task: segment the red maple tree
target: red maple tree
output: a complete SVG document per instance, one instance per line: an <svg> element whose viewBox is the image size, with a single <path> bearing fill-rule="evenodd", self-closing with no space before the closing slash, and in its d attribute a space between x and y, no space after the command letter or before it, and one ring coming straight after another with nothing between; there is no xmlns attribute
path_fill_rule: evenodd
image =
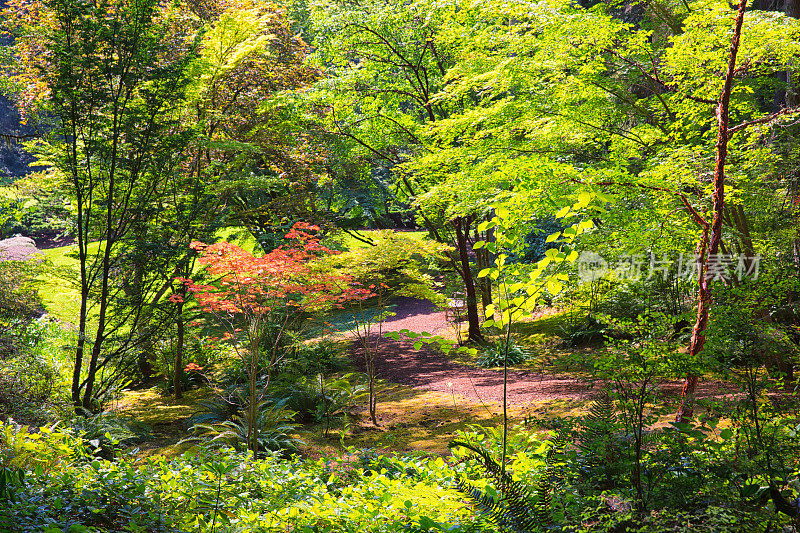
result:
<svg viewBox="0 0 800 533"><path fill-rule="evenodd" d="M350 276L315 269L312 264L315 260L337 252L322 245L319 238L320 227L303 222L297 222L285 236L292 244L279 247L259 257L234 244L222 242L216 244L192 243L192 248L200 254L199 261L214 280L206 285L184 277L175 279L186 287L187 294L193 295L206 312L212 313L226 329L223 339L230 343L243 362L248 376L247 402L245 416L248 423L247 447L257 456L258 450L258 423L259 407L269 386L273 370L282 357L281 343L286 332L311 312L318 312L333 308L340 308L347 302L366 300L376 295L371 290L360 286ZM181 296L173 294L174 301L181 302Z"/></svg>

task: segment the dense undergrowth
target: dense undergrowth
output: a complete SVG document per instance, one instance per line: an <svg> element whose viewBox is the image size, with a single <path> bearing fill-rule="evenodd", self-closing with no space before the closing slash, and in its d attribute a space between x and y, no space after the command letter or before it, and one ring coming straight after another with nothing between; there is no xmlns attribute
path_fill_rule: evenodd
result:
<svg viewBox="0 0 800 533"><path fill-rule="evenodd" d="M570 312L519 326L508 348L509 364L539 364L543 347L524 334L545 327L549 345L557 347L550 369L577 364L596 387L595 398L583 415L528 417L510 433L504 462L501 430L476 426L451 435L451 454L444 457L354 447L354 430L362 424L366 377L353 372L340 344L289 340L259 403L258 460L246 447L250 423L246 415L247 361L233 357L195 328L185 353L184 392L200 387L200 399L182 408L194 412L185 425L194 431L170 442L173 455L144 457L136 448L154 440L154 427L120 412L111 390L105 405L116 410L75 417L67 412L68 377L63 352L74 334L57 322L29 320L11 324L15 339L3 361L5 423L0 428L0 532L303 531L311 532L536 531L796 531L800 506L800 421L794 383L770 365L785 337L751 328L732 307L712 324L713 336L702 371L724 377L728 398L698 401L698 416L692 424L668 424L675 403L658 388L664 379L679 376L687 363L681 351L683 307L671 309L648 296L635 295L639 288L617 283L594 301L590 288L570 293ZM339 442L339 453L310 455L298 436L314 432ZM474 356L476 363L501 367L508 350L500 339ZM174 345L164 340L156 367L165 376L173 375ZM170 379L154 382L164 397L174 394ZM604 329L600 339L588 339L580 327ZM761 360L736 354L760 345Z"/></svg>
<svg viewBox="0 0 800 533"><path fill-rule="evenodd" d="M748 415L748 409L771 409L768 404L714 407L735 417L723 420L711 418L696 426L650 429L637 424L628 398L609 388L581 418L530 420L511 433L505 470L500 462L501 434L496 430L475 427L454 437L452 458L383 454L370 450L348 449L344 454L314 460L271 453L256 461L249 452L196 447L179 457L139 460L114 434L105 432L102 445L77 431L57 427L32 429L11 422L0 427L0 532L208 531L407 532L436 531L771 531L792 530L791 510L797 506L800 462L800 419L775 412L761 414L759 427ZM107 425L113 432L121 427L119 421Z"/></svg>

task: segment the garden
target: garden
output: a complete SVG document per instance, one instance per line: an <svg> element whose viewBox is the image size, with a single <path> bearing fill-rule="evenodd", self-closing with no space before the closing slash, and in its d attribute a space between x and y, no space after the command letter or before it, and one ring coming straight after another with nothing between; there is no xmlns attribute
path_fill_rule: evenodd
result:
<svg viewBox="0 0 800 533"><path fill-rule="evenodd" d="M800 531L800 191L800 3L634 0L431 2L295 0L274 4L244 0L4 0L0 19L0 349L0 533L227 532L792 532Z"/></svg>

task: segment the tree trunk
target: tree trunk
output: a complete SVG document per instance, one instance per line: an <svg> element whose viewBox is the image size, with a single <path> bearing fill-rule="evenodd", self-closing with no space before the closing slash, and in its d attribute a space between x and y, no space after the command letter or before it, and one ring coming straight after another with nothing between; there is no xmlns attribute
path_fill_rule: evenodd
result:
<svg viewBox="0 0 800 533"><path fill-rule="evenodd" d="M177 342L175 359L174 364L174 371L173 382L175 399L181 399L183 394L182 387L183 365L183 357L185 333L183 314L183 303L179 302L177 305Z"/></svg>
<svg viewBox="0 0 800 533"><path fill-rule="evenodd" d="M474 279L472 273L468 254L467 233L470 221L470 217L457 217L453 222L455 228L457 240L457 245L461 264L462 276L465 284L466 294L466 302L468 322L468 338L473 341L482 341L483 337L480 330L480 324L477 303L477 298Z"/></svg>
<svg viewBox="0 0 800 533"><path fill-rule="evenodd" d="M713 182L713 218L710 227L710 238L708 234L708 224L703 220L703 236L698 247L699 264L698 279L698 307L697 316L690 343L690 360L697 360L704 347L705 339L705 332L708 322L711 303L710 280L706 279L709 256L717 255L721 239L724 204L724 190L725 166L729 137L728 129L729 115L729 105L740 39L747 0L740 0L730 50L729 61L723 89L716 112L718 126L716 148L715 168ZM696 374L687 373L676 418L676 422L686 422L693 416L694 396L699 378Z"/></svg>
<svg viewBox="0 0 800 533"><path fill-rule="evenodd" d="M492 286L490 277L485 277L479 280L480 286L482 308L484 313L487 308L492 302ZM485 246L480 249L476 250L478 271L493 266L493 260L492 255ZM485 234L484 242L489 242L493 241L494 229L488 229ZM475 235L475 241L481 240L479 233L476 228Z"/></svg>

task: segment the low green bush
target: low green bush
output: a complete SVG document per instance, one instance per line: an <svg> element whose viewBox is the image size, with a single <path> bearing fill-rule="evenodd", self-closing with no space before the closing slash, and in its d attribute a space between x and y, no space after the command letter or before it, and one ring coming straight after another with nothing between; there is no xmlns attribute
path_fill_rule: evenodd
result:
<svg viewBox="0 0 800 533"><path fill-rule="evenodd" d="M492 344L484 348L479 354L476 359L476 364L482 368L502 367L506 362L508 366L517 365L526 361L528 357L528 353L515 343L511 342L507 344L504 339L499 339Z"/></svg>
<svg viewBox="0 0 800 533"><path fill-rule="evenodd" d="M13 332L15 348L12 355L0 359L0 420L15 419L26 424L41 425L53 422L66 414L69 410L69 378L70 362L65 349L73 339L74 333L64 328L57 322L41 318L20 326Z"/></svg>
<svg viewBox="0 0 800 533"><path fill-rule="evenodd" d="M368 395L368 389L366 384L362 383L357 374L350 373L338 378L325 378L321 373L312 378L304 377L284 387L277 387L273 390L272 395L276 402L284 402L287 408L293 410L296 414L296 421L302 423L319 422L351 416L358 400Z"/></svg>
<svg viewBox="0 0 800 533"><path fill-rule="evenodd" d="M351 363L348 357L343 353L343 349L329 342L317 342L313 343L300 343L282 359L279 365L280 372L293 376L308 376L322 373L327 374L345 371L351 367Z"/></svg>
<svg viewBox="0 0 800 533"><path fill-rule="evenodd" d="M475 518L453 486L458 465L439 458L387 457L378 465L370 466L358 458L359 451L347 456L314 460L282 460L272 454L254 462L251 455L224 448L212 451L199 448L192 453L173 459L158 458L138 464L126 456L113 461L82 458L60 464L58 468L26 468L25 481L13 498L0 499L0 532L7 533L82 531L105 532L261 532L276 531L338 532L477 531Z"/></svg>

